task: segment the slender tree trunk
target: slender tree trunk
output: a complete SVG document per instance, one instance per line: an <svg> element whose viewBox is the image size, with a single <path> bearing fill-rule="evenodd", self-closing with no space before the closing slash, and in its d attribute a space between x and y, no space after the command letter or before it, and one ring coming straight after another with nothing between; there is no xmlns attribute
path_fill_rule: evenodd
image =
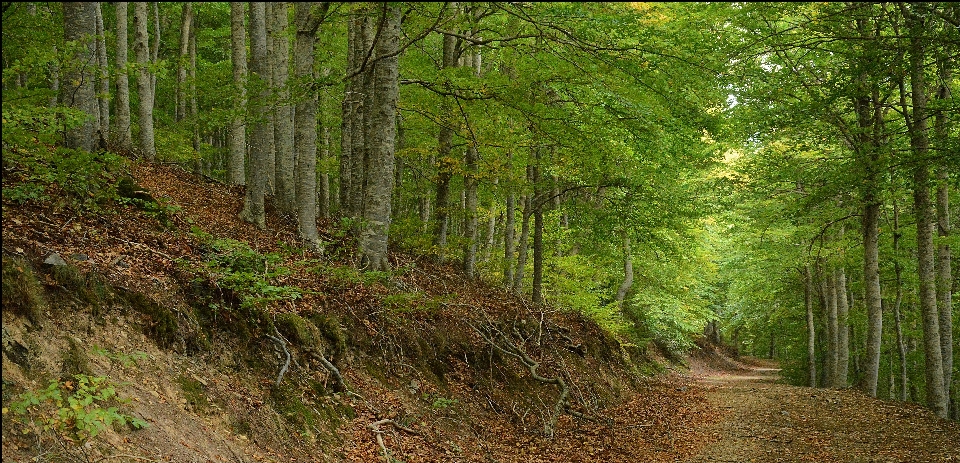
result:
<svg viewBox="0 0 960 463"><path fill-rule="evenodd" d="M278 101L274 109L275 132L274 136L276 153L275 158L275 170L276 174L275 193L276 204L279 210L293 216L297 212L296 199L294 136L293 118L294 109L290 104L290 92L288 84L289 75L288 68L290 42L287 35L289 2L274 2L272 7L273 61L273 88ZM316 135L314 132L314 165L315 167L315 151Z"/></svg>
<svg viewBox="0 0 960 463"><path fill-rule="evenodd" d="M229 142L228 174L228 183L235 185L246 185L245 169L246 148L246 117L247 95L246 91L247 71L246 38L244 20L245 14L243 2L231 2L231 15L232 65L236 98L233 108L236 114L231 123Z"/></svg>
<svg viewBox="0 0 960 463"><path fill-rule="evenodd" d="M384 6L384 18L381 32L376 42L376 54L379 58L374 68L373 77L373 90L376 96L375 101L369 112L374 121L375 130L370 139L370 157L368 183L365 189L364 213L365 227L361 235L362 265L371 270L385 271L391 268L387 253L388 237L391 218L391 198L393 189L396 134L396 117L399 83L398 54L399 50L401 10L398 4L389 4Z"/></svg>
<svg viewBox="0 0 960 463"><path fill-rule="evenodd" d="M953 322L953 304L952 300L953 282L951 264L952 252L948 239L951 233L949 198L949 168L947 162L941 162L937 169L937 197L936 202L938 235L941 239L938 249L937 274L937 293L939 297L939 320L944 378L944 390L948 407L956 414L956 402L952 392L954 359ZM947 83L952 79L950 65L952 61L945 57L941 57L938 62L940 84L936 94L939 101L948 101L951 97L950 87ZM934 129L935 138L939 148L945 150L949 147L948 122L945 111L938 109L935 114Z"/></svg>
<svg viewBox="0 0 960 463"><path fill-rule="evenodd" d="M521 234L519 239L518 248L516 270L514 274L513 290L517 293L522 292L525 269L527 259L530 228L529 220L532 214L532 207L533 199L531 194L523 195L522 201L523 205L521 216ZM527 167L529 172L530 166Z"/></svg>
<svg viewBox="0 0 960 463"><path fill-rule="evenodd" d="M198 115L199 111L198 104L196 82L196 72L197 68L196 63L197 54L196 45L196 34L197 24L196 15L194 14L193 26L189 36L188 69L188 91L189 109L190 125L192 133L192 143L194 152L198 159L199 164L201 164L201 172L206 175L210 175L209 168L204 173L202 165L206 165L200 151L200 144L201 142L199 130Z"/></svg>
<svg viewBox="0 0 960 463"><path fill-rule="evenodd" d="M914 185L914 206L917 223L917 250L920 306L923 324L926 390L927 403L939 417L946 418L948 409L944 381L943 361L936 290L935 249L933 238L933 227L935 223L935 216L930 198L929 149L929 142L926 85L924 73L925 50L923 39L925 26L922 19L915 16L906 5L901 5L911 29L910 48L910 76L913 110L907 121L907 125L915 164L913 179Z"/></svg>
<svg viewBox="0 0 960 463"><path fill-rule="evenodd" d="M341 217L355 217L350 206L352 200L351 195L353 191L352 180L353 175L352 168L354 154L352 150L354 134L353 122L354 118L356 91L354 85L356 78L352 77L345 80L344 96L341 107L341 150L339 166L339 185L338 200ZM346 70L348 76L356 74L359 70L360 62L363 58L358 58L361 52L362 45L358 43L358 31L359 23L356 18L350 17L347 24L347 65Z"/></svg>
<svg viewBox="0 0 960 463"><path fill-rule="evenodd" d="M534 218L533 263L532 300L535 304L540 304L544 303L543 288L543 275L544 257L543 234L544 229L543 210L543 206L535 206L533 210Z"/></svg>
<svg viewBox="0 0 960 463"><path fill-rule="evenodd" d="M446 245L450 210L450 184L456 164L451 154L454 131L451 121L452 117L452 106L448 98L444 98L440 109L443 120L439 129L437 159L437 180L435 197L434 232L434 243L442 254L442 248ZM444 35L443 42L442 69L457 67L458 61L458 38L451 35ZM456 2L447 6L454 11L459 10Z"/></svg>
<svg viewBox="0 0 960 463"><path fill-rule="evenodd" d="M272 132L269 128L269 122L265 116L270 112L267 103L271 90L265 85L267 76L271 71L267 55L265 2L250 2L250 77L262 90L256 99L254 115L256 121L253 125L250 144L250 175L247 186L244 208L240 215L243 220L254 224L261 229L265 229L265 217L264 198L267 190L268 176L268 169L272 163L269 154L269 145L272 138Z"/></svg>
<svg viewBox="0 0 960 463"><path fill-rule="evenodd" d="M849 362L850 358L849 333L850 328L848 319L849 309L847 294L846 276L843 267L838 267L835 272L837 305L838 343L838 353L837 378L834 387L846 387L848 383Z"/></svg>
<svg viewBox="0 0 960 463"><path fill-rule="evenodd" d="M465 160L464 186L465 200L464 236L466 240L463 251L463 271L468 278L474 278L476 260L478 236L477 198L478 176L478 150L472 141L466 151Z"/></svg>
<svg viewBox="0 0 960 463"><path fill-rule="evenodd" d="M504 236L503 284L507 288L512 288L514 283L514 258L516 250L515 233L515 194L509 186L505 203ZM512 153L508 153L508 169L512 159Z"/></svg>
<svg viewBox="0 0 960 463"><path fill-rule="evenodd" d="M301 95L295 111L297 176L296 192L297 212L300 237L313 248L319 250L319 240L316 219L317 208L316 181L317 128L318 96L313 86L309 86L307 95ZM322 17L329 6L329 2L323 2L318 13L319 17L311 11L315 4L311 2L297 2L295 6L296 38L295 45L295 74L298 81L312 80L314 73L314 55L316 40L316 33Z"/></svg>
<svg viewBox="0 0 960 463"><path fill-rule="evenodd" d="M355 76L352 86L354 110L353 109L351 160L351 178L350 208L352 217L360 218L364 215L370 151L372 147L370 141L375 135L371 113L374 102L373 84L374 72L373 68L376 57L374 40L376 31L374 21L369 11L365 11L358 17L357 36L356 44L360 47L357 51L358 64L357 69L363 71Z"/></svg>
<svg viewBox="0 0 960 463"><path fill-rule="evenodd" d="M327 169L327 161L330 157L331 135L329 124L325 123L322 127L321 143L319 161L322 165L320 172L318 190L318 215L325 219L331 219L331 193L330 176Z"/></svg>
<svg viewBox="0 0 960 463"><path fill-rule="evenodd" d="M182 6L179 52L177 66L177 80L175 104L175 119L178 123L187 117L187 84L189 44L189 38L191 34L193 22L193 14L192 3L186 1Z"/></svg>
<svg viewBox="0 0 960 463"><path fill-rule="evenodd" d="M142 154L146 159L152 161L156 159L156 151L154 138L153 107L154 101L152 79L149 68L150 62L147 27L148 17L148 4L144 2L136 2L134 10L134 26L135 30L134 51L138 71L137 88L139 103L139 121L140 131L139 135L140 143L139 147Z"/></svg>
<svg viewBox="0 0 960 463"><path fill-rule="evenodd" d="M107 147L107 142L113 139L110 129L110 83L109 79L110 73L109 64L107 56L105 28L101 6L103 2L96 2L96 32L97 40L96 45L98 68L99 70L97 95L99 114L99 144L103 147Z"/></svg>
<svg viewBox="0 0 960 463"><path fill-rule="evenodd" d="M623 230L623 237L624 269L624 278L618 289L615 300L621 313L625 307L624 301L633 284L634 276L632 260L632 255L630 235L628 230Z"/></svg>
<svg viewBox="0 0 960 463"><path fill-rule="evenodd" d="M837 292L835 276L832 271L824 267L823 277L826 282L826 290L825 294L827 311L826 315L828 331L827 352L827 370L828 376L825 380L827 387L837 387L839 355L839 331L837 311Z"/></svg>
<svg viewBox="0 0 960 463"><path fill-rule="evenodd" d="M151 2L152 6L153 30L153 40L150 47L150 52L149 59L151 63L156 64L159 62L160 35L159 2ZM156 72L150 72L150 93L155 101L156 93Z"/></svg>
<svg viewBox="0 0 960 463"><path fill-rule="evenodd" d="M809 263L804 268L804 298L806 310L807 334L807 351L808 385L811 387L817 387L816 348L816 331L812 299L813 283Z"/></svg>
<svg viewBox="0 0 960 463"><path fill-rule="evenodd" d="M902 270L900 262L899 249L899 241L902 235L899 225L899 209L897 203L894 201L894 227L893 234L894 266L896 282L896 297L893 310L900 369L901 395L901 401L908 401L908 379L906 351L906 347L903 334L901 316L901 306L903 298L902 289Z"/></svg>
<svg viewBox="0 0 960 463"><path fill-rule="evenodd" d="M116 66L117 70L116 87L116 131L117 143L121 150L128 151L132 149L132 140L129 83L127 71L128 67L128 2L116 2Z"/></svg>

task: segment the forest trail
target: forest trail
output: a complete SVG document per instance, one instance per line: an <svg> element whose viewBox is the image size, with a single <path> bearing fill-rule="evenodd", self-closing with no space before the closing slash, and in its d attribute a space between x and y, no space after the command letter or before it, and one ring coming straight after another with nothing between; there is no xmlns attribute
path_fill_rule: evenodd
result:
<svg viewBox="0 0 960 463"><path fill-rule="evenodd" d="M708 402L720 410L721 415L708 432L714 442L705 446L700 453L686 463L731 462L834 462L841 463L960 462L960 424L937 418L932 412L918 405L891 402L874 399L852 389L815 389L778 383L780 370L773 361L742 358L733 369L729 363L722 369L695 360L691 362L691 376L705 388Z"/></svg>

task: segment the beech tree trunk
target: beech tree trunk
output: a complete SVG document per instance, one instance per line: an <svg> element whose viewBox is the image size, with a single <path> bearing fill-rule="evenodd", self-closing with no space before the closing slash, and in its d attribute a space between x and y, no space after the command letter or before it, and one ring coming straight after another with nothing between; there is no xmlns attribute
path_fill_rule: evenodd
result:
<svg viewBox="0 0 960 463"><path fill-rule="evenodd" d="M318 96L313 85L306 87L308 94L299 96L295 113L297 165L296 169L297 173L296 194L298 225L301 238L312 248L319 249L319 240L316 222L317 203L316 186L317 126ZM322 16L329 6L329 2L322 2L318 17L312 10L316 4L309 2L297 2L295 6L296 37L295 46L295 75L298 81L308 81L313 79L314 57L317 30Z"/></svg>
<svg viewBox="0 0 960 463"><path fill-rule="evenodd" d="M913 13L907 5L900 5L910 27L910 57L909 61L912 104L913 108L911 115L904 106L904 114L908 115L907 126L915 163L913 179L914 187L913 197L917 228L917 250L920 306L922 318L925 361L926 398L928 404L938 416L946 418L948 412L947 395L944 389L944 373L936 289L935 254L936 249L933 241L935 216L930 198L928 117L926 87L924 72L925 47L923 36L925 27L924 20Z"/></svg>
<svg viewBox="0 0 960 463"><path fill-rule="evenodd" d="M99 118L98 126L99 134L98 138L100 146L106 146L107 142L112 140L110 128L110 72L107 54L105 29L101 6L103 2L95 2L96 26L96 46L97 60L99 72L97 83L97 97L99 113Z"/></svg>
<svg viewBox="0 0 960 463"><path fill-rule="evenodd" d="M828 328L827 367L828 378L825 380L827 387L838 387L839 359L839 331L837 307L837 292L836 281L834 273L825 268L823 277L826 281L826 294L827 311L826 315Z"/></svg>
<svg viewBox="0 0 960 463"><path fill-rule="evenodd" d="M271 90L265 85L267 81L266 77L271 71L267 54L266 7L265 2L250 2L250 76L262 90L255 103L255 111L250 144L250 175L247 186L244 208L240 215L243 220L254 224L261 229L265 229L265 218L264 199L268 184L268 169L272 164L269 154L269 147L273 134L266 116L271 111L267 105Z"/></svg>
<svg viewBox="0 0 960 463"><path fill-rule="evenodd" d="M893 221L894 225L893 234L894 266L896 282L896 296L893 308L896 338L899 359L901 391L901 401L908 401L908 383L907 360L906 356L907 352L903 334L901 318L901 307L903 298L902 289L902 271L899 254L899 249L900 239L902 235L899 225L899 209L897 203L894 201L894 216Z"/></svg>
<svg viewBox="0 0 960 463"><path fill-rule="evenodd" d="M81 111L87 115L82 124L67 131L65 139L65 145L71 148L92 151L97 147L96 138L99 110L94 88L95 68L90 64L96 62L96 7L94 3L86 2L63 2L64 22L64 41L77 41L78 45L65 68L65 78L62 88L61 101L64 105Z"/></svg>
<svg viewBox="0 0 960 463"><path fill-rule="evenodd" d="M287 36L289 2L273 2L272 9L271 28L273 51L273 61L272 83L277 102L274 109L275 182L274 196L278 210L290 215L296 214L295 154L294 147L293 108L290 104L290 90L288 86L289 73L288 69L290 41ZM314 132L314 145L317 140Z"/></svg>
<svg viewBox="0 0 960 463"><path fill-rule="evenodd" d="M236 99L233 108L236 114L231 123L229 139L228 138L229 151L227 175L229 183L235 185L246 185L245 167L246 151L246 117L247 95L246 91L247 71L246 37L244 21L245 16L244 3L240 2L231 2L231 31L232 51L231 55Z"/></svg>
<svg viewBox="0 0 960 463"><path fill-rule="evenodd" d="M850 329L848 316L849 312L849 308L847 296L847 288L845 270L841 267L837 268L835 277L836 281L837 313L838 335L838 360L835 387L846 387L848 383L849 364L850 356L849 333Z"/></svg>
<svg viewBox="0 0 960 463"><path fill-rule="evenodd" d="M139 115L138 122L140 127L139 136L141 154L150 161L156 160L156 153L154 133L153 112L154 99L152 77L149 68L151 63L147 29L148 19L148 4L144 2L136 2L134 10L134 26L135 30L134 51L138 71L137 84L137 89L139 101Z"/></svg>
<svg viewBox="0 0 960 463"><path fill-rule="evenodd" d="M175 120L178 122L183 120L187 115L187 79L189 59L189 46L190 38L193 22L193 14L192 3L186 1L182 6L179 51L177 66L177 80L175 104Z"/></svg>
<svg viewBox="0 0 960 463"><path fill-rule="evenodd" d="M954 358L953 323L953 304L952 300L953 282L951 264L952 252L948 239L951 233L949 198L949 168L946 162L941 162L937 169L937 197L936 202L938 235L941 239L938 249L937 272L937 293L939 297L939 320L944 378L944 391L949 413L957 414L956 401L952 391ZM950 59L942 56L938 61L939 79L940 83L936 95L938 100L947 101L952 97L949 84L951 78ZM948 118L943 110L936 110L934 125L935 138L939 147L944 149L949 145L948 132Z"/></svg>
<svg viewBox="0 0 960 463"><path fill-rule="evenodd" d="M804 268L804 299L806 310L807 336L807 350L808 386L813 387L817 387L816 348L816 331L812 300L813 284L809 263Z"/></svg>
<svg viewBox="0 0 960 463"><path fill-rule="evenodd" d="M450 208L450 184L456 164L451 154L454 131L450 121L452 117L452 106L448 98L444 98L441 104L440 113L443 120L439 128L437 158L437 177L434 207L434 245L438 247L438 252L442 252L447 240ZM441 70L457 67L458 63L458 38L452 35L444 35L443 44ZM454 2L447 6L453 11L459 11L458 3Z"/></svg>
<svg viewBox="0 0 960 463"><path fill-rule="evenodd" d="M465 206L464 215L464 236L465 240L463 252L463 272L469 279L474 277L476 261L478 236L478 219L477 214L478 202L477 198L478 176L478 152L474 143L470 141L470 145L466 151L464 171Z"/></svg>
<svg viewBox="0 0 960 463"><path fill-rule="evenodd" d="M116 85L116 124L116 142L121 150L128 151L132 149L132 140L129 83L127 71L128 63L128 2L117 2L115 11L116 15L116 56L115 65L117 70Z"/></svg>
<svg viewBox="0 0 960 463"><path fill-rule="evenodd" d="M394 174L397 100L399 88L399 72L398 63L401 11L398 4L385 4L383 8L383 26L376 41L377 62L374 66L372 79L375 104L370 109L374 129L370 135L370 159L364 204L364 229L361 235L362 267L375 271L388 271L391 267L387 252L389 230L391 219L391 199L394 183Z"/></svg>
<svg viewBox="0 0 960 463"><path fill-rule="evenodd" d="M369 143L373 136L373 120L371 114L374 104L373 83L376 54L374 41L375 29L374 21L369 11L362 11L357 19L356 34L356 44L359 48L356 52L358 74L354 78L355 80L351 86L354 109L352 113L353 121L351 125L352 136L351 161L351 177L350 208L352 217L362 218L365 210L365 194L368 177L368 166L371 147Z"/></svg>
<svg viewBox="0 0 960 463"><path fill-rule="evenodd" d="M626 296L633 284L634 277L632 261L631 239L630 241L629 231L625 230L623 232L624 271L624 278L618 289L615 300L621 312L624 310L624 303Z"/></svg>
<svg viewBox="0 0 960 463"><path fill-rule="evenodd" d="M504 288L512 288L514 281L514 256L516 251L515 232L515 195L512 188L508 187L505 203L504 236L503 284ZM509 170L512 160L512 153L508 153L507 167Z"/></svg>
<svg viewBox="0 0 960 463"><path fill-rule="evenodd" d="M532 207L533 199L531 194L523 195L521 200L523 204L521 215L521 233L519 238L518 247L516 269L514 273L513 291L517 293L522 292L525 269L527 259L530 230L530 218L532 214ZM530 171L530 165L526 170Z"/></svg>

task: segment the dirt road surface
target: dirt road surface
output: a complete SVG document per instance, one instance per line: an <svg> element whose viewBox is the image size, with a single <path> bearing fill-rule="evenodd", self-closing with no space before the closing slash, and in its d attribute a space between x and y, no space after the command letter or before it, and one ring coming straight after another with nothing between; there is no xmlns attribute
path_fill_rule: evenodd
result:
<svg viewBox="0 0 960 463"><path fill-rule="evenodd" d="M946 462L960 462L960 423L937 418L930 410L917 405L875 399L852 389L819 389L791 386L777 382L779 370L771 362L754 361L738 364L737 368L719 370L714 366L693 362L691 373L707 390L708 400L722 410L722 418L709 430L714 442L705 446L701 452L685 463L729 462L733 463L768 462L905 463Z"/></svg>

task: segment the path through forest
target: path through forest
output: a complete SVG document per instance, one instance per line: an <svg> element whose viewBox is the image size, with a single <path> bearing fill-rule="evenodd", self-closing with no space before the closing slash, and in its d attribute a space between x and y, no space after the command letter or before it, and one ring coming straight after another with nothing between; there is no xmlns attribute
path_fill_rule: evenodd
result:
<svg viewBox="0 0 960 463"><path fill-rule="evenodd" d="M768 361L730 362L719 370L717 365L693 360L691 374L706 388L708 400L722 410L722 416L709 432L716 441L704 447L700 454L686 461L690 463L723 462L836 462L851 463L926 462L960 462L960 423L939 419L930 411L917 405L878 400L853 390L817 389L778 384L779 372L776 364Z"/></svg>

